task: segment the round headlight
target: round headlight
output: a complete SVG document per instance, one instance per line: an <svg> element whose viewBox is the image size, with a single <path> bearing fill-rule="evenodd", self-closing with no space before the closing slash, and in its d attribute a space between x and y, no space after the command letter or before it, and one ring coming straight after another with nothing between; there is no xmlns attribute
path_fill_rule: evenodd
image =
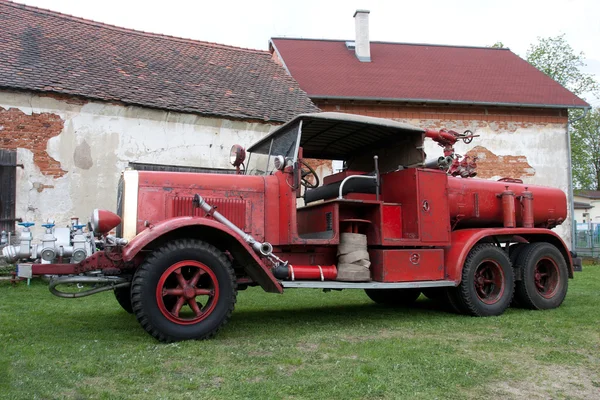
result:
<svg viewBox="0 0 600 400"><path fill-rule="evenodd" d="M273 164L274 162L274 167L278 170L282 171L285 167L285 158L281 155L277 155L279 156L274 157Z"/></svg>
<svg viewBox="0 0 600 400"><path fill-rule="evenodd" d="M237 167L241 165L245 159L245 155L246 155L245 151L243 147L237 144L236 144L234 145L233 145L230 151L230 162L233 166Z"/></svg>
<svg viewBox="0 0 600 400"><path fill-rule="evenodd" d="M109 211L105 210L95 209L92 214L90 220L90 224L93 232L97 234L105 234L117 226L121 223L121 218L117 215Z"/></svg>

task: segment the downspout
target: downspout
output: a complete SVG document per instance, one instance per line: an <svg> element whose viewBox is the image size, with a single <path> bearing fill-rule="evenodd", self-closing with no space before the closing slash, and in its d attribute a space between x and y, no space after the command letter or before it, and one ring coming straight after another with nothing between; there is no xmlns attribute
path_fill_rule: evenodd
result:
<svg viewBox="0 0 600 400"><path fill-rule="evenodd" d="M585 117L591 108L589 107L584 109L584 113L579 117L572 120L567 120L567 135L568 165L569 166L568 171L569 175L568 180L569 187L568 188L570 198L569 205L569 212L571 216L571 222L572 226L571 231L571 251L575 253L576 235L576 225L574 222L574 196L573 183L572 164L571 147L570 126L574 123Z"/></svg>

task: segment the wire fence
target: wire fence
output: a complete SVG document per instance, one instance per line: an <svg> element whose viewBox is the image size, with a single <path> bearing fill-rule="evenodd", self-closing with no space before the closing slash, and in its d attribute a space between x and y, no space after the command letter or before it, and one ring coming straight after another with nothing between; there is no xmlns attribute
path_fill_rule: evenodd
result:
<svg viewBox="0 0 600 400"><path fill-rule="evenodd" d="M576 231L575 236L575 242L576 252L581 256L586 256L595 258L600 257L600 224L595 224L593 225L587 226L587 229L579 227Z"/></svg>

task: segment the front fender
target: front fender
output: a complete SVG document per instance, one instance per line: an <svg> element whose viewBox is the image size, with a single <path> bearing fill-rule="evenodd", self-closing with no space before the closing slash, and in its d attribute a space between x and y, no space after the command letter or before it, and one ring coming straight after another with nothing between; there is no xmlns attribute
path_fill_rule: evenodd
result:
<svg viewBox="0 0 600 400"><path fill-rule="evenodd" d="M214 220L201 217L184 216L180 217L170 218L153 225L147 228L134 237L123 250L123 260L127 262L133 260L136 255L151 243L164 235L184 227L206 227L218 230L226 234L234 240L240 245L256 264L258 268L247 263L243 267L248 271L250 276L258 277L257 281L266 291L283 293L283 289L281 285L271 272L269 267L260 259L250 246L243 240L232 230L223 224Z"/></svg>
<svg viewBox="0 0 600 400"><path fill-rule="evenodd" d="M573 265L571 256L563 240L554 232L548 229L532 228L489 228L485 229L466 229L453 231L451 238L451 246L445 251L446 279L452 280L458 285L462 278L462 268L469 252L473 246L483 239L497 236L512 237L520 237L524 239L528 242L534 242L547 241L556 246L563 256L569 269L569 274L572 278Z"/></svg>

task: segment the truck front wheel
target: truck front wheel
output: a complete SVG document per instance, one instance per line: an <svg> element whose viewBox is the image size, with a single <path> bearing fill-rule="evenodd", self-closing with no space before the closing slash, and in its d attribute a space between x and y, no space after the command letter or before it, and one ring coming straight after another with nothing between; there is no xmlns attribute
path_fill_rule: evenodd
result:
<svg viewBox="0 0 600 400"><path fill-rule="evenodd" d="M514 275L510 260L502 249L492 244L480 244L473 247L469 253L463 267L462 280L455 292L460 302L460 309L466 313L475 316L496 316L502 314L510 304L514 293Z"/></svg>
<svg viewBox="0 0 600 400"><path fill-rule="evenodd" d="M559 250L551 244L540 242L526 245L525 249L519 254L516 264L521 272L521 279L516 283L515 296L518 300L519 305L526 308L539 310L544 309L552 309L561 305L566 295L568 286L568 271L566 263Z"/></svg>
<svg viewBox="0 0 600 400"><path fill-rule="evenodd" d="M235 276L230 262L224 254L210 244L197 240L182 239L173 241L154 251L136 271L131 285L131 300L133 311L137 319L146 331L161 342L169 342L193 339L207 339L215 335L220 328L228 322L236 303L237 291Z"/></svg>
<svg viewBox="0 0 600 400"><path fill-rule="evenodd" d="M114 294L116 299L119 304L127 313L132 314L133 310L131 303L131 287L129 286L127 287L114 289Z"/></svg>

